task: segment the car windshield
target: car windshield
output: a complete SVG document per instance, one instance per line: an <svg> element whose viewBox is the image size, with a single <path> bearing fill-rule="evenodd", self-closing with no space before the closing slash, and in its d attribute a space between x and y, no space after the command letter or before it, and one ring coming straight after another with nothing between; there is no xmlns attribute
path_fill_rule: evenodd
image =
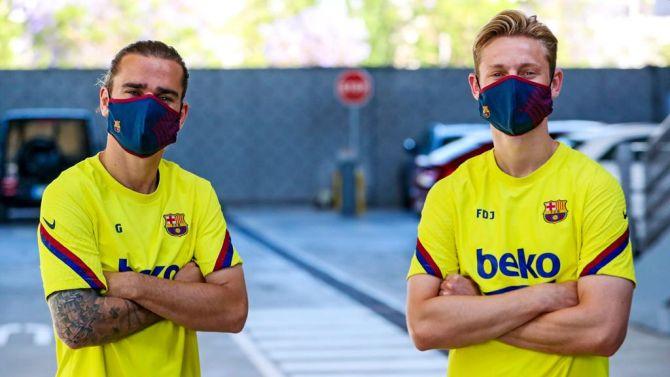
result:
<svg viewBox="0 0 670 377"><path fill-rule="evenodd" d="M423 146L422 151L421 149L422 154L428 154L435 150L448 144L454 141L462 138L462 135L458 136L437 136L433 135L428 137Z"/></svg>
<svg viewBox="0 0 670 377"><path fill-rule="evenodd" d="M26 171L20 167L38 158L53 160L57 160L61 168L67 167L81 160L87 156L89 147L86 132L86 121L77 119L21 119L9 121L4 159L7 166L18 167L20 175L26 175Z"/></svg>
<svg viewBox="0 0 670 377"><path fill-rule="evenodd" d="M435 148L434 146L433 150L439 148L448 144L452 142L461 138L461 136L449 136L451 137L446 137L438 139L435 143Z"/></svg>

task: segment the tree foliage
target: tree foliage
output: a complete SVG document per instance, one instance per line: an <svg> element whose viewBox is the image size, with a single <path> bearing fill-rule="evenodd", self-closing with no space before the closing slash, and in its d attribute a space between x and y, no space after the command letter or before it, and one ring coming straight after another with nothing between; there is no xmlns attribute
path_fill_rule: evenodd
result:
<svg viewBox="0 0 670 377"><path fill-rule="evenodd" d="M514 8L540 14L540 20L549 24L559 38L559 63L569 66L638 66L646 64L669 64L670 34L655 29L670 28L670 17L652 17L653 2L646 0L600 2L596 0L249 0L230 1L210 0L69 0L0 0L0 68L79 67L106 67L115 52L127 44L140 39L159 39L175 46L193 67L243 67L336 65L393 66L407 68L446 66L472 66L471 45L480 27L500 10ZM614 38L609 36L624 31L626 37ZM285 54L294 54L284 59L280 56L285 45ZM346 60L337 58L351 53Z"/></svg>

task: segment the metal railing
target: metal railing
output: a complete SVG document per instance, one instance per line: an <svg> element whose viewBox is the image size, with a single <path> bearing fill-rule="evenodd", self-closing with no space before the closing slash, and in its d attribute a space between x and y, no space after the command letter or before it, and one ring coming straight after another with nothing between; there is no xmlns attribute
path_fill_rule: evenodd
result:
<svg viewBox="0 0 670 377"><path fill-rule="evenodd" d="M640 240L643 251L648 248L670 229L670 114L660 125L662 131L650 140L647 150L643 158L645 177L644 191L645 195L645 207L643 219L644 235Z"/></svg>

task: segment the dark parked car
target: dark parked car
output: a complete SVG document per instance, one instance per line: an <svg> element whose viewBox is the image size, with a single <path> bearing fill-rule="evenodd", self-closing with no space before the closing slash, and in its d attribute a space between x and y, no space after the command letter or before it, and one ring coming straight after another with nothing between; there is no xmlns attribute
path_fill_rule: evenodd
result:
<svg viewBox="0 0 670 377"><path fill-rule="evenodd" d="M42 109L15 109L7 112L0 123L0 221L6 221L9 207L34 207L39 206L44 188L64 170L96 152L92 138L93 117L90 111L83 109Z"/></svg>

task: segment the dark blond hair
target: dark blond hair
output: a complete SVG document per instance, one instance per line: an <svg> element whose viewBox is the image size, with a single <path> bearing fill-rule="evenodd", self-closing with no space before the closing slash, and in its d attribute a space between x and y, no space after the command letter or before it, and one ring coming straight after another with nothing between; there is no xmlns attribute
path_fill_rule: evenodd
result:
<svg viewBox="0 0 670 377"><path fill-rule="evenodd" d="M535 15L529 17L517 10L506 10L499 13L482 28L476 38L473 47L473 55L476 75L479 75L479 67L482 50L493 40L498 37L507 36L524 36L540 41L545 48L545 53L550 69L550 81L556 68L557 48L558 41L549 28L544 24L538 21Z"/></svg>
<svg viewBox="0 0 670 377"><path fill-rule="evenodd" d="M189 74L186 66L182 58L174 48L159 41L146 40L135 42L121 49L115 56L112 61L109 69L99 81L100 85L106 87L111 94L114 76L118 73L119 65L123 57L130 54L138 54L147 57L155 57L176 62L180 65L183 71L182 82L182 87L183 91L181 97L183 99L187 90Z"/></svg>

